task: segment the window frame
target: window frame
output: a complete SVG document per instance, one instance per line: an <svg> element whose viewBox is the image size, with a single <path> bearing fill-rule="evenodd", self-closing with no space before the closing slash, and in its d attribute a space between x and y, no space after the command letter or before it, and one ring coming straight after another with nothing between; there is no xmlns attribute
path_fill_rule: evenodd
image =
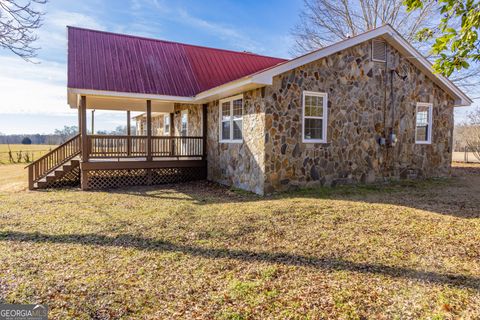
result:
<svg viewBox="0 0 480 320"><path fill-rule="evenodd" d="M423 145L428 144L427 145L432 143L432 139L433 117L433 105L434 104L430 103L417 102L415 109L415 125L414 123L415 131L415 144L421 144L419 145L425 144ZM418 141L417 136L417 124L418 108L420 107L428 107L427 120L428 120L427 135L427 140Z"/></svg>
<svg viewBox="0 0 480 320"><path fill-rule="evenodd" d="M219 101L219 143L243 143L244 135L243 125L244 115L244 98L242 93L238 95L234 96L220 100ZM241 114L242 127L241 131L242 135L242 139L234 139L234 121L235 123L233 112L233 101L242 100L242 116ZM222 130L222 123L228 121L230 125L230 139L223 139ZM222 105L228 102L230 106L230 111L229 120L222 120ZM241 119L237 119L237 121Z"/></svg>
<svg viewBox="0 0 480 320"><path fill-rule="evenodd" d="M164 134L166 134L170 135L170 130L171 126L170 119L170 114L165 114L164 117ZM168 131L167 128L167 119L168 121Z"/></svg>
<svg viewBox="0 0 480 320"><path fill-rule="evenodd" d="M302 96L302 143L327 143L328 114L328 94L325 92L303 91ZM314 96L323 98L323 110L322 117L314 116L305 116L305 106L306 96ZM305 119L322 119L322 139L305 139Z"/></svg>

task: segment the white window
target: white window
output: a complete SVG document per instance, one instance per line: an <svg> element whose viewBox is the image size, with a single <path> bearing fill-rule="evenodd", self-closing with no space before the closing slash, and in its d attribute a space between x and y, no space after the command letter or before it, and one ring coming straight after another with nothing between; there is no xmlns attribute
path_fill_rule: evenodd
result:
<svg viewBox="0 0 480 320"><path fill-rule="evenodd" d="M328 102L327 93L314 92L304 91L302 101L302 139L304 143L327 143L327 130Z"/></svg>
<svg viewBox="0 0 480 320"><path fill-rule="evenodd" d="M170 114L166 114L165 116L164 114L164 133L166 134L170 134Z"/></svg>
<svg viewBox="0 0 480 320"><path fill-rule="evenodd" d="M188 136L188 110L183 110L181 113L181 130L180 135L183 136Z"/></svg>
<svg viewBox="0 0 480 320"><path fill-rule="evenodd" d="M220 124L219 128L220 142L243 142L243 95L239 95L226 99L220 100L219 111L219 120Z"/></svg>
<svg viewBox="0 0 480 320"><path fill-rule="evenodd" d="M431 144L432 140L432 104L428 103L417 103L416 110L416 121L415 136L415 140L417 144Z"/></svg>

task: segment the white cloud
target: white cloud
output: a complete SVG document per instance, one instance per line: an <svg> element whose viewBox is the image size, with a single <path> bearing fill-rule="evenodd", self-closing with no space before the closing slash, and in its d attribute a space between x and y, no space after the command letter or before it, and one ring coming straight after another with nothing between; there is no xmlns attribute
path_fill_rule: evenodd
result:
<svg viewBox="0 0 480 320"><path fill-rule="evenodd" d="M200 28L209 33L216 36L222 40L228 42L235 47L254 52L259 50L259 46L257 42L237 29L230 27L211 22L205 20L191 15L184 9L178 9L178 22L190 25L197 28Z"/></svg>
<svg viewBox="0 0 480 320"><path fill-rule="evenodd" d="M261 44L239 29L229 26L209 21L193 15L184 8L172 6L172 1L167 2L162 0L150 0L145 2L141 2L138 0L131 0L131 7L132 11L138 18L144 15L146 11L146 6L149 6L154 9L156 14L161 16L165 19L178 23L196 28L216 37L229 44L239 50L245 50L255 52L263 51ZM154 31L158 34L158 29Z"/></svg>
<svg viewBox="0 0 480 320"><path fill-rule="evenodd" d="M41 58L37 59L39 64L28 63L15 56L0 56L0 94L2 98L0 102L0 113L6 114L19 113L37 113L61 115L69 113L66 97L67 69L66 65L67 51L67 41L66 26L70 25L95 29L104 29L103 25L92 17L76 12L57 10L49 13L44 25L39 31L39 39L36 45L41 47L40 57L48 57L62 62L47 61Z"/></svg>
<svg viewBox="0 0 480 320"><path fill-rule="evenodd" d="M0 101L0 113L44 113L63 114L68 112L66 100L66 65L53 62L43 61L39 64L28 63L17 57L8 57L0 56L0 95L2 98Z"/></svg>
<svg viewBox="0 0 480 320"><path fill-rule="evenodd" d="M48 12L48 19L46 19L44 24L38 33L39 37L38 44L42 49L42 51L50 52L50 50L55 51L55 53L61 52L65 52L65 56L66 58L67 38L66 26L74 26L100 30L104 30L106 28L93 17L81 13L59 10Z"/></svg>

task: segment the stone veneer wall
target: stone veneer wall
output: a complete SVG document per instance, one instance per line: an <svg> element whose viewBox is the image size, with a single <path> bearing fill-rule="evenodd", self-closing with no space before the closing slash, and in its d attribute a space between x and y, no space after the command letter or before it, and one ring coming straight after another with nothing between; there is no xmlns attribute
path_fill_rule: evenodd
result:
<svg viewBox="0 0 480 320"><path fill-rule="evenodd" d="M163 128L164 116L162 115L159 115L152 117L152 135L155 136L163 136L164 134L164 126Z"/></svg>
<svg viewBox="0 0 480 320"><path fill-rule="evenodd" d="M202 126L203 128L202 119L202 105L175 104L174 109L175 114L174 115L174 132L175 136L180 136L181 122L181 112L184 110L188 110L188 136L202 136Z"/></svg>
<svg viewBox="0 0 480 320"><path fill-rule="evenodd" d="M164 130L164 115L162 114L160 115L152 115L152 135L155 136L163 136L165 135ZM136 135L146 135L146 116L143 116L136 119Z"/></svg>
<svg viewBox="0 0 480 320"><path fill-rule="evenodd" d="M217 182L260 194L264 193L265 128L265 104L262 95L263 90L258 89L244 93L243 138L243 143L219 143L219 101L211 102L208 106L208 126L207 147L208 179Z"/></svg>
<svg viewBox="0 0 480 320"><path fill-rule="evenodd" d="M371 182L388 177L395 178L413 175L424 176L436 176L448 174L450 169L453 122L453 101L450 97L395 50L388 45L389 66L395 66L401 75L409 76L405 82L396 75L393 82L395 111L391 108L390 95L390 74L383 63L371 62L369 41L275 77L272 86L265 87L265 176L264 189L266 193L294 188L354 182ZM301 99L303 90L328 93L328 128L326 144L316 144L302 143L301 129L302 105ZM417 102L433 102L433 114L432 145L415 145L415 111ZM399 140L394 148L381 147L378 143L378 138L388 135L392 127ZM393 111L395 115L392 123ZM385 96L387 105L385 109Z"/></svg>

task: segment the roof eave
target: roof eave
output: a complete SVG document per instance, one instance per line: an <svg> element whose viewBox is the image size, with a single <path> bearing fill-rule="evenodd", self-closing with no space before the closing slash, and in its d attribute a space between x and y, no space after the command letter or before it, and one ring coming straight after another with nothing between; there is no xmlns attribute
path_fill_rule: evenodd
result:
<svg viewBox="0 0 480 320"><path fill-rule="evenodd" d="M385 25L380 27L302 56L279 64L269 68L199 93L193 97L185 97L161 95L136 93L104 91L72 88L68 88L70 106L74 108L78 107L78 95L86 95L116 97L163 101L170 102L199 104L219 99L253 89L271 85L275 76L346 49L361 43L381 36L405 56L409 57L411 62L428 76L438 85L455 99L455 106L469 106L474 102L449 79L439 74L434 73L430 62L425 58L395 30L389 25Z"/></svg>
<svg viewBox="0 0 480 320"><path fill-rule="evenodd" d="M451 95L455 101L455 106L469 106L474 102L449 79L439 74L434 73L430 62L425 58L394 29L389 25L385 25L351 38L344 40L323 48L257 73L252 76L252 82L271 82L273 77L288 71L344 50L361 43L378 37L382 37L391 44L398 50L408 57L412 57L411 62L419 68L431 78L434 82Z"/></svg>
<svg viewBox="0 0 480 320"><path fill-rule="evenodd" d="M470 98L448 78L440 74L433 71L432 64L395 30L391 26L387 25L389 32L385 34L385 38L399 51L411 58L411 62L428 75L443 89L452 95L454 99L455 106L461 107L462 106L470 106L474 101Z"/></svg>

